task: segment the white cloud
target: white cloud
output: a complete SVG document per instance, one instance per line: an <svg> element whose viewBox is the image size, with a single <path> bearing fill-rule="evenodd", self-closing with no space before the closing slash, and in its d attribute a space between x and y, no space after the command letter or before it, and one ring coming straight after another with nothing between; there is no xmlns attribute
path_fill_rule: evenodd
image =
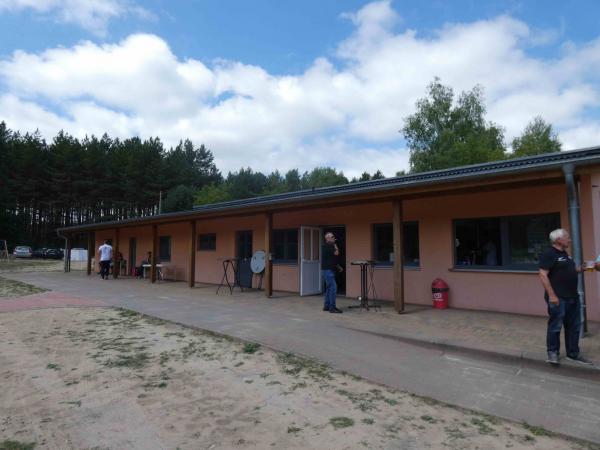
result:
<svg viewBox="0 0 600 450"><path fill-rule="evenodd" d="M426 86L436 75L459 92L480 84L485 88L489 118L505 127L508 141L521 132L529 120L540 114L555 126L567 148L600 144L600 125L587 115L600 104L600 38L580 46L557 41L558 53L553 59L531 56L531 46L540 40L540 32L508 16L468 23L448 24L425 36L410 28L396 29L406 25L387 1L380 1L345 16L356 26L354 32L338 45L334 58L318 57L302 74L291 76L273 75L263 68L236 61L205 62L178 58L163 39L155 35L135 34L117 43L101 45L86 40L70 48L54 48L38 53L17 52L0 63L0 84L7 87L0 101L0 120L6 120L9 127L24 130L39 128L49 138L62 128L78 136L107 133L113 136L158 136L169 146L187 137L212 149L220 168L226 171L246 166L266 171L296 168L306 171L317 165L334 165L350 176L381 169L387 176L407 167L408 155L398 132L405 117L413 112L415 101L425 95Z"/></svg>
<svg viewBox="0 0 600 450"><path fill-rule="evenodd" d="M63 23L74 24L100 36L105 36L109 20L130 15L145 19L154 19L154 15L145 9L128 0L0 0L0 11L12 11L31 10L40 14L49 14L56 20Z"/></svg>

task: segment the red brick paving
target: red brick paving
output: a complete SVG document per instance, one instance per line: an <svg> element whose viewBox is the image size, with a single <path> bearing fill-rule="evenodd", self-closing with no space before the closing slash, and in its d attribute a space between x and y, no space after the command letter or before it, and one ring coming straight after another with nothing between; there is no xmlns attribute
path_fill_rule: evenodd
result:
<svg viewBox="0 0 600 450"><path fill-rule="evenodd" d="M0 313L5 312L10 312L39 309L44 309L66 307L107 307L111 305L99 300L75 296L65 293L53 291L46 292L22 297L0 299Z"/></svg>

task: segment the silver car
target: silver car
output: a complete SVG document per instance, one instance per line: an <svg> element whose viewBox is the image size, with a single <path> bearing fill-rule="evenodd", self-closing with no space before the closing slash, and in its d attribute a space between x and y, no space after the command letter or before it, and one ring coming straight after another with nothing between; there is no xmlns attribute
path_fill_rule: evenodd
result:
<svg viewBox="0 0 600 450"><path fill-rule="evenodd" d="M27 246L18 246L14 249L13 253L16 258L31 258L32 256L32 251L31 247Z"/></svg>

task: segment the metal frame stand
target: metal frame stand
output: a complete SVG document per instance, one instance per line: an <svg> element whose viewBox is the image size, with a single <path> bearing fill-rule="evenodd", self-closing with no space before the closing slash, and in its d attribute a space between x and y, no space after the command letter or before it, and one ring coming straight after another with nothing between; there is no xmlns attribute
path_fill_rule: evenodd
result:
<svg viewBox="0 0 600 450"><path fill-rule="evenodd" d="M238 258L229 258L222 261L223 271L224 271L223 276L221 282L218 287L216 293L218 294L221 287L226 286L230 289L230 295L232 295L233 291L236 286L240 288L241 292L243 292L243 287L239 284L238 269ZM230 267L233 272L233 284L229 279L228 272Z"/></svg>

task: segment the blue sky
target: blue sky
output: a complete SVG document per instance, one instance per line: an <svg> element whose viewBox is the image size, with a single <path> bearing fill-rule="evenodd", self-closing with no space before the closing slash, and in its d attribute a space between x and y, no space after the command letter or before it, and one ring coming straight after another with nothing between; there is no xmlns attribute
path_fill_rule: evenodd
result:
<svg viewBox="0 0 600 450"><path fill-rule="evenodd" d="M480 83L485 88L489 119L505 127L507 141L522 131L528 121L539 114L554 125L566 149L600 144L600 78L599 3L594 1L411 1L305 0L301 2L266 0L175 1L159 0L0 0L0 116L11 128L25 131L37 128L49 138L62 128L78 136L107 132L114 136L159 136L169 145L186 136L211 148L224 171L250 165L261 170L309 169L317 165L334 165L349 175L380 169L389 175L406 167L408 154L398 130L435 75L459 92Z"/></svg>

